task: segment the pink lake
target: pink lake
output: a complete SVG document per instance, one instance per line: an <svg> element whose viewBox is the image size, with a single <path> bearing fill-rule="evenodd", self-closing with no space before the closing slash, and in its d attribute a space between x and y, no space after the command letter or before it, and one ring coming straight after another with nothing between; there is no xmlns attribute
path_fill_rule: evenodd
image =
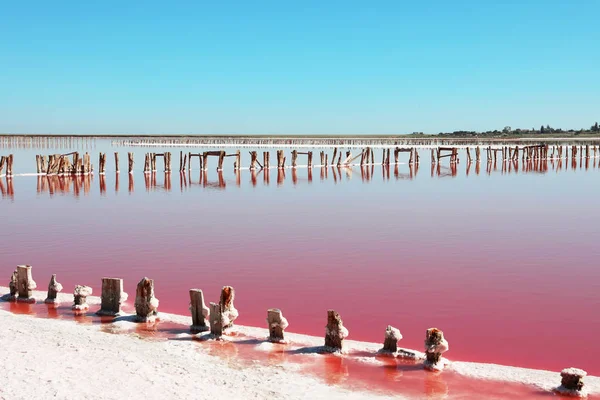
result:
<svg viewBox="0 0 600 400"><path fill-rule="evenodd" d="M143 148L112 145L107 139L38 148L0 147L0 155L15 154L15 174L35 172L35 155L89 150L96 166L99 150L109 153L106 177L69 178L22 176L1 179L0 220L0 258L5 284L17 264L32 264L38 288L44 289L53 272L69 292L77 284L90 285L98 295L102 276L124 277L126 292L135 293L135 285L144 275L154 279L161 311L188 314L188 288L203 288L207 301L217 301L221 286L234 285L240 325L264 326L267 308L280 307L290 322L289 331L323 336L327 309L338 310L353 340L382 341L387 324L401 329L403 347L421 349L426 328L440 327L451 345L447 358L555 370L575 366L599 376L597 333L600 329L600 289L598 207L600 170L595 159L518 165L468 166L463 152L457 169L450 169L446 158L440 169L432 168L428 150L420 150L421 162L417 171L404 164L396 168L306 169L235 174L230 157L221 176L212 167L204 177L196 167L190 174L178 174L179 150L199 152L213 148ZM144 151L173 151L173 174L160 173L146 178L142 172ZM135 152L136 172L130 177L125 171L127 151ZM114 174L113 151L121 153L121 174ZM242 150L244 166L250 161L246 150ZM276 149L270 149L273 164Z"/></svg>

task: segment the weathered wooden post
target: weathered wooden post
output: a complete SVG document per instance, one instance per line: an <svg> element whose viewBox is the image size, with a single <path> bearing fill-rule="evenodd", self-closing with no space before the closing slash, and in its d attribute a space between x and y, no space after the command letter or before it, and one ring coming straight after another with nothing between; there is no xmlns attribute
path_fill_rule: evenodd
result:
<svg viewBox="0 0 600 400"><path fill-rule="evenodd" d="M250 170L255 170L256 168L257 156L257 152L255 151L251 151L250 154L251 155Z"/></svg>
<svg viewBox="0 0 600 400"><path fill-rule="evenodd" d="M32 267L29 265L18 265L17 268L17 280L18 296L17 301L20 302L31 303L35 303L35 300L32 296L32 291L37 287L36 283L32 277Z"/></svg>
<svg viewBox="0 0 600 400"><path fill-rule="evenodd" d="M264 168L268 170L270 167L270 152L266 151L268 152L263 152L263 160Z"/></svg>
<svg viewBox="0 0 600 400"><path fill-rule="evenodd" d="M118 173L120 172L119 163L119 157L118 152L114 152L115 161L115 165L116 173Z"/></svg>
<svg viewBox="0 0 600 400"><path fill-rule="evenodd" d="M269 336L268 341L275 343L285 343L284 331L289 325L287 319L283 317L282 313L280 309L273 308L268 310L267 316L267 320L269 332Z"/></svg>
<svg viewBox="0 0 600 400"><path fill-rule="evenodd" d="M332 159L332 164L335 163L336 158L338 150L336 146L334 149L334 151Z"/></svg>
<svg viewBox="0 0 600 400"><path fill-rule="evenodd" d="M17 300L18 292L18 273L16 269L12 274L11 277L9 284L9 295L2 298L8 301L13 302Z"/></svg>
<svg viewBox="0 0 600 400"><path fill-rule="evenodd" d="M409 153L409 164L413 164L413 149L411 149Z"/></svg>
<svg viewBox="0 0 600 400"><path fill-rule="evenodd" d="M180 151L180 156L179 171L182 172L183 172L184 168L183 159L183 151Z"/></svg>
<svg viewBox="0 0 600 400"><path fill-rule="evenodd" d="M36 155L36 173L39 174L40 172L40 155ZM0 173L1 175L1 170Z"/></svg>
<svg viewBox="0 0 600 400"><path fill-rule="evenodd" d="M123 279L119 278L102 278L101 308L97 313L97 315L106 316L118 316L122 313L121 306L124 301L129 297L123 290Z"/></svg>
<svg viewBox="0 0 600 400"><path fill-rule="evenodd" d="M235 163L234 170L240 170L241 166L241 154L240 150L237 150L236 153L236 159Z"/></svg>
<svg viewBox="0 0 600 400"><path fill-rule="evenodd" d="M472 160L469 147L467 147L466 150L467 158L467 162L470 163L472 162Z"/></svg>
<svg viewBox="0 0 600 400"><path fill-rule="evenodd" d="M320 154L320 165L323 166L325 165L325 155L324 151L321 151Z"/></svg>
<svg viewBox="0 0 600 400"><path fill-rule="evenodd" d="M239 312L235 308L233 303L235 296L235 292L233 287L229 286L224 286L222 289L220 300L221 311L223 315L223 329L225 329L233 326L233 323L238 316L239 316Z"/></svg>
<svg viewBox="0 0 600 400"><path fill-rule="evenodd" d="M561 385L555 389L556 392L563 395L574 397L587 397L587 392L584 388L584 384L583 379L587 374L587 372L581 369L570 367L572 368L563 369L561 372Z"/></svg>
<svg viewBox="0 0 600 400"><path fill-rule="evenodd" d="M312 151L308 151L308 169L311 169L312 167L312 161L313 153Z"/></svg>
<svg viewBox="0 0 600 400"><path fill-rule="evenodd" d="M219 154L218 168L217 169L218 171L222 171L223 169L223 164L224 158L226 154L226 152L224 151L220 151Z"/></svg>
<svg viewBox="0 0 600 400"><path fill-rule="evenodd" d="M326 328L325 341L325 349L328 351L338 352L343 350L343 340L347 337L349 333L347 329L343 326L343 322L337 312L333 310L328 310L328 320Z"/></svg>
<svg viewBox="0 0 600 400"><path fill-rule="evenodd" d="M208 152L203 152L202 156L201 167L202 170L207 171L208 169L207 163L208 159Z"/></svg>
<svg viewBox="0 0 600 400"><path fill-rule="evenodd" d="M4 168L6 161L6 157L4 156L0 156L0 177L2 174L2 172Z"/></svg>
<svg viewBox="0 0 600 400"><path fill-rule="evenodd" d="M151 322L155 321L159 304L159 300L154 295L154 280L144 277L137 285L135 302L136 316L136 322Z"/></svg>
<svg viewBox="0 0 600 400"><path fill-rule="evenodd" d="M57 297L58 293L62 291L63 287L56 279L56 274L53 274L49 283L48 287L47 298L45 299L45 303L48 304L54 304L58 302Z"/></svg>
<svg viewBox="0 0 600 400"><path fill-rule="evenodd" d="M374 151L371 147L370 151L371 155L371 160L374 165L375 162Z"/></svg>
<svg viewBox="0 0 600 400"><path fill-rule="evenodd" d="M187 162L188 155L186 154L184 154L183 157L183 163L181 172L184 172L186 170Z"/></svg>
<svg viewBox="0 0 600 400"><path fill-rule="evenodd" d="M394 164L397 165L398 165L399 161L399 149L396 147L394 150ZM432 147L431 151L432 155L432 160L434 160L434 151Z"/></svg>
<svg viewBox="0 0 600 400"><path fill-rule="evenodd" d="M41 159L41 173L46 173L47 171L47 156L42 156Z"/></svg>
<svg viewBox="0 0 600 400"><path fill-rule="evenodd" d="M386 148L382 149L382 160L381 164L382 166L386 164L386 149L384 149Z"/></svg>
<svg viewBox="0 0 600 400"><path fill-rule="evenodd" d="M476 148L476 162L480 162L481 160L480 152L480 148L478 145Z"/></svg>
<svg viewBox="0 0 600 400"><path fill-rule="evenodd" d="M436 328L431 328L426 331L425 347L426 359L424 365L426 369L435 370L442 370L444 367L444 363L442 359L442 354L450 349L448 343L444 338L443 332Z"/></svg>
<svg viewBox="0 0 600 400"><path fill-rule="evenodd" d="M99 174L101 174L101 175L105 174L105 169L104 165L105 161L105 153L99 153Z"/></svg>
<svg viewBox="0 0 600 400"><path fill-rule="evenodd" d="M80 311L84 311L89 309L89 306L87 302L87 296L92 295L92 288L87 286L77 285L74 290L74 302L71 310Z"/></svg>
<svg viewBox="0 0 600 400"><path fill-rule="evenodd" d="M146 153L145 156L144 173L148 173L150 170L150 153Z"/></svg>
<svg viewBox="0 0 600 400"><path fill-rule="evenodd" d="M390 150L388 147L386 154L386 166L389 166L390 164Z"/></svg>
<svg viewBox="0 0 600 400"><path fill-rule="evenodd" d="M381 352L388 353L396 353L398 349L397 342L403 338L399 330L400 329L395 328L390 325L388 325L386 329L383 348L382 347Z"/></svg>
<svg viewBox="0 0 600 400"><path fill-rule="evenodd" d="M128 155L128 170L129 174L131 174L133 173L134 161L134 156L132 152L129 152Z"/></svg>
<svg viewBox="0 0 600 400"><path fill-rule="evenodd" d="M292 168L296 168L297 166L297 150L293 150L292 153Z"/></svg>
<svg viewBox="0 0 600 400"><path fill-rule="evenodd" d="M328 161L328 154L325 154L325 167L328 167L329 166Z"/></svg>
<svg viewBox="0 0 600 400"><path fill-rule="evenodd" d="M365 163L367 164L370 164L370 154L371 150L368 146L366 149L365 159Z"/></svg>
<svg viewBox="0 0 600 400"><path fill-rule="evenodd" d="M587 144L585 148L585 158L590 158L590 151L589 144Z"/></svg>
<svg viewBox="0 0 600 400"><path fill-rule="evenodd" d="M190 289L189 293L190 295L190 308L192 316L192 324L190 327L191 333L198 333L210 330L210 328L207 324L207 319L209 318L210 312L209 308L205 304L202 290L198 289Z"/></svg>
<svg viewBox="0 0 600 400"><path fill-rule="evenodd" d="M12 177L13 175L13 163L14 159L13 154L10 154L7 159L7 165L6 176L8 177Z"/></svg>
<svg viewBox="0 0 600 400"><path fill-rule="evenodd" d="M223 330L223 317L222 312L221 305L216 303L210 302L210 312L209 316L210 326L210 331L213 336L218 339L222 336Z"/></svg>
<svg viewBox="0 0 600 400"><path fill-rule="evenodd" d="M165 170L167 173L171 172L171 152L165 152L164 158Z"/></svg>

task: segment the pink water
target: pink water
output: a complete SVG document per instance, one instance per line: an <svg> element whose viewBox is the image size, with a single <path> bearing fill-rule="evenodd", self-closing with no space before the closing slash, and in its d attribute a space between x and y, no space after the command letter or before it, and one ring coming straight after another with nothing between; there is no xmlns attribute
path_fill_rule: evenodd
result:
<svg viewBox="0 0 600 400"><path fill-rule="evenodd" d="M487 168L486 163L468 169L464 159L457 169L433 169L425 151L418 172L405 165L387 171L378 165L368 171L314 168L310 177L306 169L254 174L243 170L238 177L229 164L220 177L212 167L205 178L197 170L184 177L175 172L169 180L160 172L154 182L140 172L143 151L163 151L158 149L135 149L137 170L132 178L122 171L118 181L109 167L105 178L52 179L18 176L8 181L2 178L0 258L6 285L16 264L32 264L38 287L43 289L53 272L69 291L77 284L88 284L99 294L101 276L123 277L127 292L134 294L136 284L144 275L154 279L161 310L187 315L188 288L202 288L208 301L216 301L222 285L234 285L240 325L264 326L267 308L279 307L290 322L290 331L323 336L327 309L338 310L353 339L380 342L388 324L398 327L404 336L400 346L421 349L426 328L442 328L451 347L447 358L556 370L575 365L597 376L600 372L596 360L600 352L595 333L600 329L600 271L596 266L600 255L597 205L600 171L594 159L580 163L554 163ZM35 153L48 153L52 150L18 150L1 148L1 154L15 153L15 173L35 171ZM99 150L120 151L122 170L127 147L112 148L101 140L92 151L94 161Z"/></svg>

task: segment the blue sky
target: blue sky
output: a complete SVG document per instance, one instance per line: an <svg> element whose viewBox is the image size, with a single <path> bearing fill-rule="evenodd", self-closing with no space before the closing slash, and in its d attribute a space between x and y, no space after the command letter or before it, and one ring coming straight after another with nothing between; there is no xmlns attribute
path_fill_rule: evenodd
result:
<svg viewBox="0 0 600 400"><path fill-rule="evenodd" d="M539 127L542 123L565 128L588 127L600 117L600 1L466 1L376 1L232 2L2 1L0 16L0 133L118 133L135 134L186 133L209 134L397 134L421 131L434 134L441 131Z"/></svg>

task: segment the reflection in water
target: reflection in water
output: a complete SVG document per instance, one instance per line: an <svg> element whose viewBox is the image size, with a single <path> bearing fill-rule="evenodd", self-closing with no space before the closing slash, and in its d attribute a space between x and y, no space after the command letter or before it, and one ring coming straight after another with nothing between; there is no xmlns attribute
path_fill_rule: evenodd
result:
<svg viewBox="0 0 600 400"><path fill-rule="evenodd" d="M557 172L564 170L591 169L595 169L600 166L595 158L580 158L578 163L576 158L565 159L559 158L546 160L532 157L521 162L518 158L510 158L505 161L491 160L486 163L486 174L498 173L505 175L524 173L545 174L552 170ZM72 193L78 198L82 190L85 195L89 195L94 175L89 175L37 176L37 194L48 193L52 196L57 193L61 194ZM352 180L354 173L359 171L361 183L369 183L373 178L376 166L372 165L348 167L335 166L320 167L320 181L327 181L331 178L334 184ZM181 171L180 176L180 192L199 184L204 188L225 189L227 184L223 171L218 171L215 181L210 181L208 171L200 171L197 183L192 180L191 172ZM157 172L143 174L146 192L157 190L171 192L171 173L164 173L162 182L158 182ZM300 168L286 168L288 169L277 169L277 186L282 186L286 180L286 170L289 169L293 186L303 182L313 183L313 171L308 167L306 181L299 179ZM449 164L431 163L430 176L439 178L458 177L458 162ZM395 164L392 169L395 180L411 180L417 178L419 163L406 166ZM252 187L257 187L259 175L263 173L263 186L270 186L270 169L265 169L249 170L249 182ZM0 180L0 193L3 198L14 199L13 177ZM481 173L481 162L468 161L464 170L464 176L469 177L473 167L477 176ZM383 165L376 168L381 168L382 180L389 181L391 177L391 166ZM99 193L106 196L107 177L99 174ZM242 187L242 175L247 172L240 170L234 170L235 186ZM128 193L134 193L134 174L128 174ZM118 194L120 183L120 175L115 173L114 191Z"/></svg>

